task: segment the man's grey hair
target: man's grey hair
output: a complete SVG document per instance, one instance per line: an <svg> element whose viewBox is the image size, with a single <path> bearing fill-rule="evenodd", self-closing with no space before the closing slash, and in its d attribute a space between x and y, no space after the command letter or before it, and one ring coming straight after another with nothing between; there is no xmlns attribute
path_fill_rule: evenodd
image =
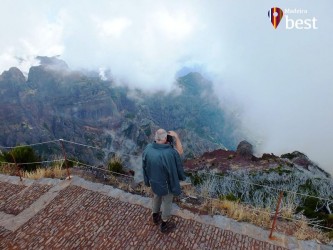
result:
<svg viewBox="0 0 333 250"><path fill-rule="evenodd" d="M155 141L161 141L165 140L166 136L167 138L167 134L166 130L162 129L158 129L155 134Z"/></svg>

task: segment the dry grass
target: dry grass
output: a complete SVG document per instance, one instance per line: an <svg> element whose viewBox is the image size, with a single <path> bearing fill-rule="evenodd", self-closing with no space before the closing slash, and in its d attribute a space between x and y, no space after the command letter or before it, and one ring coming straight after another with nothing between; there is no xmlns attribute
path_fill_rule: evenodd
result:
<svg viewBox="0 0 333 250"><path fill-rule="evenodd" d="M287 195L281 204L280 215L286 219L290 219L293 218L294 213L295 215L296 209L295 201L296 195L294 194L287 194Z"/></svg>
<svg viewBox="0 0 333 250"><path fill-rule="evenodd" d="M293 235L294 236L298 239L301 240L310 240L315 239L321 242L327 243L330 241L329 238L328 233L325 233L320 230L309 226L308 221L308 219L304 217L299 221L295 222L295 226L296 230Z"/></svg>
<svg viewBox="0 0 333 250"><path fill-rule="evenodd" d="M112 175L108 175L109 180L108 178L108 180L109 184L114 185L118 185L119 183L119 182L116 176Z"/></svg>
<svg viewBox="0 0 333 250"><path fill-rule="evenodd" d="M153 193L152 195L152 191L151 188L146 186L142 183L140 183L134 190L145 196L152 197Z"/></svg>
<svg viewBox="0 0 333 250"><path fill-rule="evenodd" d="M2 163L0 165L0 173L10 175L14 175L15 173L16 171L17 173L17 169L15 165Z"/></svg>
<svg viewBox="0 0 333 250"><path fill-rule="evenodd" d="M272 227L272 212L267 208L253 208L235 201L223 200L211 199L207 199L202 206L208 211L210 211L214 214L218 213L229 217L237 221L242 221L250 223L267 229ZM276 223L283 223L284 227L284 231L300 240L311 240L315 239L321 242L328 243L329 241L328 233L325 233L318 229L309 226L309 221L304 215L299 221L281 220ZM292 219L294 210L294 208L287 209L285 206L281 211L279 215L284 217Z"/></svg>
<svg viewBox="0 0 333 250"><path fill-rule="evenodd" d="M60 178L64 176L65 175L65 171L62 167L62 165L57 165L52 168L53 170L53 171L55 178Z"/></svg>
<svg viewBox="0 0 333 250"><path fill-rule="evenodd" d="M272 222L271 217L271 213L269 208L262 208L258 210L260 211L248 211L248 213L252 213L249 216L249 221L252 223L261 227L268 228L271 226Z"/></svg>
<svg viewBox="0 0 333 250"><path fill-rule="evenodd" d="M118 188L125 191L129 191L130 189L130 185L126 183L122 182L121 181L118 185Z"/></svg>
<svg viewBox="0 0 333 250"><path fill-rule="evenodd" d="M40 179L45 177L46 170L44 169L39 168L34 171L30 172L26 171L23 172L23 177L25 178L32 179L36 179L34 180Z"/></svg>
<svg viewBox="0 0 333 250"><path fill-rule="evenodd" d="M294 214L295 214L296 208L293 206L289 207L282 207L280 213L281 216L285 219L292 219Z"/></svg>
<svg viewBox="0 0 333 250"><path fill-rule="evenodd" d="M185 195L189 197L194 197L192 196L196 197L197 195L197 193L194 186L190 184L189 185L187 184L183 184L183 186L181 182L181 184L182 190Z"/></svg>
<svg viewBox="0 0 333 250"><path fill-rule="evenodd" d="M262 227L269 228L271 224L271 218L269 209L254 209L250 207L235 201L224 200L220 200L214 199L212 202L212 209L213 213L219 213L227 216L238 221L245 221Z"/></svg>
<svg viewBox="0 0 333 250"><path fill-rule="evenodd" d="M308 224L305 220L303 221L297 222L297 231L295 233L296 238L302 240L307 240L309 236L308 229Z"/></svg>
<svg viewBox="0 0 333 250"><path fill-rule="evenodd" d="M35 179L35 180L43 178L63 178L61 177L65 176L65 171L66 170L62 169L62 165L58 164L60 165L56 165L50 168L38 168L34 171L30 172L26 171L23 172L23 176L24 178Z"/></svg>

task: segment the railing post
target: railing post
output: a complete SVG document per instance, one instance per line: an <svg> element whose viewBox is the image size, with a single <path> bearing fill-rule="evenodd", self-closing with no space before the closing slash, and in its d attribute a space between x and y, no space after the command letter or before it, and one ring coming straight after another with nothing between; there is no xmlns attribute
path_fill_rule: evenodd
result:
<svg viewBox="0 0 333 250"><path fill-rule="evenodd" d="M67 171L67 175L69 180L71 179L68 165L67 160L66 152L63 144L63 139L59 139L59 141L61 145L63 154L65 161L65 163Z"/></svg>
<svg viewBox="0 0 333 250"><path fill-rule="evenodd" d="M17 163L15 158L12 152L10 152L11 155L13 159L18 173L20 178L20 181L22 181L22 176L21 175L20 168Z"/></svg>
<svg viewBox="0 0 333 250"><path fill-rule="evenodd" d="M277 205L275 214L271 230L269 237L269 239L274 239L273 234L274 228L275 230L276 222L280 206L280 204L282 200L283 195L283 191L280 191L280 193Z"/></svg>

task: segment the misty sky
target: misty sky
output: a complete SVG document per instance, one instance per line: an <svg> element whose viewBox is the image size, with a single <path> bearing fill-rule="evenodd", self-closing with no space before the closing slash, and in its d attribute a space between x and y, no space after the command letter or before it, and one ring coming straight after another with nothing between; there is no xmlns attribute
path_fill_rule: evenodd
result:
<svg viewBox="0 0 333 250"><path fill-rule="evenodd" d="M308 0L280 1L259 0L255 1L233 0L185 0L179 1L137 0L62 1L38 0L2 0L0 11L0 27L2 35L0 41L0 71L7 70L12 66L17 66L26 73L30 66L38 64L33 58L38 55L51 56L59 55L73 69L92 69L97 70L110 69L114 78L120 83L151 91L162 90L172 90L175 77L184 68L197 70L214 82L216 92L220 97L223 108L239 116L244 131L259 143L257 147L258 154L265 152L278 154L299 150L304 153L326 170L333 174L333 81L333 35L333 16L331 12L333 2L329 0L313 1ZM306 14L285 14L278 28L274 29L267 15L271 7L279 7L283 10L296 8L306 10ZM316 19L315 29L286 29L286 18L300 21Z"/></svg>

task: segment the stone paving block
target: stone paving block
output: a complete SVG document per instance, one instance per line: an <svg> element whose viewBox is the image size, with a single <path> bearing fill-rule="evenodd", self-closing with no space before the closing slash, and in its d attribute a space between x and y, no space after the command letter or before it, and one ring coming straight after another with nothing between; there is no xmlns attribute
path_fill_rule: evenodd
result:
<svg viewBox="0 0 333 250"><path fill-rule="evenodd" d="M100 189L99 190L98 192L104 195L108 195L109 192L114 189L113 187L106 185L102 185L104 186Z"/></svg>
<svg viewBox="0 0 333 250"><path fill-rule="evenodd" d="M121 195L117 198L121 201L126 202L127 202L131 199L132 195L129 193L122 191L122 193L118 193Z"/></svg>
<svg viewBox="0 0 333 250"><path fill-rule="evenodd" d="M83 179L79 178L75 176L73 176L71 180L70 180L72 185L74 185L82 187L86 189L93 190L95 191L99 188L96 188L97 183L99 186L100 184L98 183L89 182Z"/></svg>
<svg viewBox="0 0 333 250"><path fill-rule="evenodd" d="M0 174L0 182L9 182L9 175Z"/></svg>
<svg viewBox="0 0 333 250"><path fill-rule="evenodd" d="M108 194L108 196L115 197L113 198L118 198L123 195L124 191L117 189L112 189Z"/></svg>
<svg viewBox="0 0 333 250"><path fill-rule="evenodd" d="M69 180L66 181L69 181L71 184L72 185L80 186L85 184L86 182L85 180L76 176L71 176L73 177Z"/></svg>
<svg viewBox="0 0 333 250"><path fill-rule="evenodd" d="M241 233L259 239L269 239L270 231L265 230L256 226L246 223L241 223L243 229L242 229Z"/></svg>
<svg viewBox="0 0 333 250"><path fill-rule="evenodd" d="M214 217L214 221L217 226L221 228L223 228L227 230L231 229L230 228L230 219L223 216L217 215L215 216Z"/></svg>
<svg viewBox="0 0 333 250"><path fill-rule="evenodd" d="M49 185L53 186L57 185L61 182L63 182L63 180L57 179L48 178L44 178L40 179L34 182L42 185Z"/></svg>
<svg viewBox="0 0 333 250"><path fill-rule="evenodd" d="M0 174L0 182L5 182L17 185L21 185L28 186L32 185L35 181L31 179L23 178L22 177L22 182L19 176L13 176Z"/></svg>
<svg viewBox="0 0 333 250"><path fill-rule="evenodd" d="M148 202L150 204L151 199L144 199L146 201L142 204L143 199L142 198L144 198L138 195L129 195L127 200L125 201L131 203L131 204L142 205L147 203ZM149 206L150 208L150 205Z"/></svg>
<svg viewBox="0 0 333 250"><path fill-rule="evenodd" d="M151 206L151 202L152 202L151 198L147 197L136 196L140 198L139 199L135 201L137 202L134 204L140 205L146 208L149 208L150 210Z"/></svg>
<svg viewBox="0 0 333 250"><path fill-rule="evenodd" d="M21 182L19 177L17 176L2 175L2 180L0 181L11 183L17 185L22 184L22 182Z"/></svg>
<svg viewBox="0 0 333 250"><path fill-rule="evenodd" d="M292 237L290 237L288 242L287 244L287 248L291 250L294 250L299 249L298 240L296 238Z"/></svg>
<svg viewBox="0 0 333 250"><path fill-rule="evenodd" d="M238 232L242 232L243 229L242 224L238 223L235 221L230 221L230 227L229 227L231 231Z"/></svg>
<svg viewBox="0 0 333 250"><path fill-rule="evenodd" d="M32 185L35 181L35 180L25 178L21 178L24 180L18 182L21 183L26 186L28 186Z"/></svg>
<svg viewBox="0 0 333 250"><path fill-rule="evenodd" d="M331 245L320 245L319 249L322 250L333 250L333 244Z"/></svg>
<svg viewBox="0 0 333 250"><path fill-rule="evenodd" d="M302 249L317 250L321 249L319 248L321 247L317 244L315 244L317 243L313 240L309 241L304 241L299 243L301 244L299 244Z"/></svg>
<svg viewBox="0 0 333 250"><path fill-rule="evenodd" d="M197 214L195 214L188 210L181 209L177 209L178 205L177 207L173 207L172 214L179 216L186 219L199 220L201 220L200 216Z"/></svg>

